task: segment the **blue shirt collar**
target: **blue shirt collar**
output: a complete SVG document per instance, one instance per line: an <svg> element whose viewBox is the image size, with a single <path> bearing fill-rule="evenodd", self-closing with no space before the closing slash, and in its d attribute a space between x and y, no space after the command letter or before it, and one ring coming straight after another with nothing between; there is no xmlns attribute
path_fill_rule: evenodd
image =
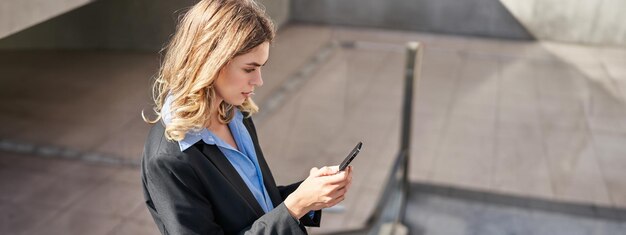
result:
<svg viewBox="0 0 626 235"><path fill-rule="evenodd" d="M186 134L183 140L178 141L181 152L185 150L192 146L201 140L205 143L211 145L216 145L225 148L233 149L232 147L218 138L211 132L207 128L203 128L200 130L189 130ZM163 121L165 125L171 123L172 116L172 112L170 110L171 102L171 96L167 96L162 108L161 112ZM240 128L235 123L242 123L243 119L243 115L238 108L234 108L235 115L232 121L228 124L232 131L236 128Z"/></svg>

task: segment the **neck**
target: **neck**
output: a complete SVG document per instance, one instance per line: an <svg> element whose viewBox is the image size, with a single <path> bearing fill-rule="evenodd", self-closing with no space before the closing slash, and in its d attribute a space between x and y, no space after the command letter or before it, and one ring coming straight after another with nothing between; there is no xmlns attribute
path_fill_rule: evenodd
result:
<svg viewBox="0 0 626 235"><path fill-rule="evenodd" d="M224 125L225 124L221 124L219 120L219 114L218 109L223 100L219 98L215 100L214 99L212 107L214 107L213 111L209 120L210 120L209 123L205 124L206 128L207 128L210 130L211 130L215 129Z"/></svg>

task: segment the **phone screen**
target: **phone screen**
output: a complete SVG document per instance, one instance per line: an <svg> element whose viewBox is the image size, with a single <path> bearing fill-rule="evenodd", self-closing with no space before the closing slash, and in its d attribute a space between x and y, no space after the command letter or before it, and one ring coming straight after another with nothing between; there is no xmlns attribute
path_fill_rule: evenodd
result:
<svg viewBox="0 0 626 235"><path fill-rule="evenodd" d="M359 142L354 148L343 161L340 165L339 168L340 171L346 170L345 169L358 154L360 151L362 146L362 142Z"/></svg>

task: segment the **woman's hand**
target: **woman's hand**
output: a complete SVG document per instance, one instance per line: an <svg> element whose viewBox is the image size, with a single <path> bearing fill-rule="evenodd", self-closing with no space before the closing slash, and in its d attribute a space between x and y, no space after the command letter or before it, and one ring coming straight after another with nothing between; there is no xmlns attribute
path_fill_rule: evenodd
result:
<svg viewBox="0 0 626 235"><path fill-rule="evenodd" d="M331 207L337 204L345 199L345 195L350 186L352 177L352 167L350 166L344 171L338 171L338 166L326 167L319 168L312 168L308 177L296 190L285 199L285 205L294 218L300 218L310 211Z"/></svg>

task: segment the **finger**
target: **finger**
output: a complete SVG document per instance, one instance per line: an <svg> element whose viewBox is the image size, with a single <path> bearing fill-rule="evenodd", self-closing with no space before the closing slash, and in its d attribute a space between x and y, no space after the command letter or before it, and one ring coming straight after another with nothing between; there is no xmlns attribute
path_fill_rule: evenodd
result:
<svg viewBox="0 0 626 235"><path fill-rule="evenodd" d="M350 183L351 182L353 177L352 172L352 171L351 169L349 173L348 171L347 178L347 179Z"/></svg>
<svg viewBox="0 0 626 235"><path fill-rule="evenodd" d="M347 174L350 175L351 175L353 171L353 167L352 166L348 166L346 170Z"/></svg>
<svg viewBox="0 0 626 235"><path fill-rule="evenodd" d="M339 172L339 166L337 165L333 166L329 166L328 168L329 168L334 172L336 173Z"/></svg>
<svg viewBox="0 0 626 235"><path fill-rule="evenodd" d="M317 175L317 172L320 170L318 168L314 167L310 169L310 175Z"/></svg>
<svg viewBox="0 0 626 235"><path fill-rule="evenodd" d="M327 196L330 196L332 198L336 198L341 196L345 194L347 192L347 188L344 186L345 187L341 187L334 190Z"/></svg>
<svg viewBox="0 0 626 235"><path fill-rule="evenodd" d="M345 187L349 182L348 180L342 180L344 181L340 181L336 183L334 183L329 185L330 187L334 187L335 190Z"/></svg>
<svg viewBox="0 0 626 235"><path fill-rule="evenodd" d="M331 207L336 205L343 201L345 199L345 195L344 197L343 195L339 197L332 200L325 205L326 208Z"/></svg>
<svg viewBox="0 0 626 235"><path fill-rule="evenodd" d="M341 190L346 187L347 183L347 182L345 183L329 185L325 185L321 190L321 194L325 196L335 196L337 191Z"/></svg>
<svg viewBox="0 0 626 235"><path fill-rule="evenodd" d="M352 182L352 176L348 176L348 178L346 180L346 186L350 186Z"/></svg>
<svg viewBox="0 0 626 235"><path fill-rule="evenodd" d="M325 167L321 168L325 170L319 175L324 176L333 175L339 173L338 166L323 166Z"/></svg>
<svg viewBox="0 0 626 235"><path fill-rule="evenodd" d="M321 168L320 168L316 175L317 176L324 176L333 175L337 172L330 167L326 166L325 166Z"/></svg>
<svg viewBox="0 0 626 235"><path fill-rule="evenodd" d="M336 185L334 184L339 184L347 180L349 177L347 173L348 172L342 171L332 175L324 176L324 180L329 184Z"/></svg>

